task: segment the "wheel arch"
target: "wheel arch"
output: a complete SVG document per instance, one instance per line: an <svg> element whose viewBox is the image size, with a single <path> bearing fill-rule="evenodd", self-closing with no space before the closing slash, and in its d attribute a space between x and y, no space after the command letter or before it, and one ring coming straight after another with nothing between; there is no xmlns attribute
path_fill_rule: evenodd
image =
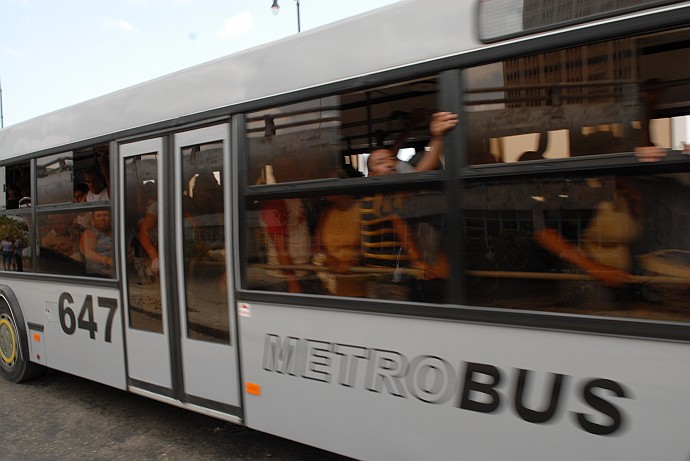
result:
<svg viewBox="0 0 690 461"><path fill-rule="evenodd" d="M7 284L0 284L0 309L6 307L15 329L16 336L15 341L17 345L18 363L19 367L14 371L3 372L4 376L11 381L16 382L26 381L42 375L45 370L44 366L31 362L29 343L28 326L25 321L21 306L17 297L12 289Z"/></svg>

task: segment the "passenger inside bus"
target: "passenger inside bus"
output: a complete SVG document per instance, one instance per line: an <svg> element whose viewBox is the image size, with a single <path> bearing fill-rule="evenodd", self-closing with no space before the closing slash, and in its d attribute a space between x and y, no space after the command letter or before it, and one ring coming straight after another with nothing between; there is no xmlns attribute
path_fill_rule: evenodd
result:
<svg viewBox="0 0 690 461"><path fill-rule="evenodd" d="M82 236L82 250L86 263L86 273L105 276L113 276L113 245L110 210L97 210L92 213L93 225L95 227L85 230Z"/></svg>
<svg viewBox="0 0 690 461"><path fill-rule="evenodd" d="M88 186L84 183L78 183L74 185L73 200L74 203L81 203L86 202L87 195L89 191Z"/></svg>
<svg viewBox="0 0 690 461"><path fill-rule="evenodd" d="M360 265L361 253L360 224L360 204L355 198L345 195L338 195L325 198L332 204L322 211L315 237L317 250L312 260L313 265L324 266L330 270L317 273L325 288L329 293L340 296L362 297L366 294L365 287L367 276L360 273L351 273L350 268Z"/></svg>
<svg viewBox="0 0 690 461"><path fill-rule="evenodd" d="M61 214L51 214L48 218L50 228L43 236L41 240L41 246L45 248L77 261L81 260L81 256L79 250L79 234L74 229L73 225L74 214L59 213Z"/></svg>
<svg viewBox="0 0 690 461"><path fill-rule="evenodd" d="M14 186L9 186L7 192L7 196L6 209L18 209L20 200L22 198L21 193L18 187Z"/></svg>
<svg viewBox="0 0 690 461"><path fill-rule="evenodd" d="M687 257L690 246L690 240L682 230L688 218L689 188L690 173L675 173L652 176L616 177L615 190L611 197L599 203L579 236L579 245L569 242L554 229L535 230L535 240L554 254L583 271L609 289L605 292L599 290L600 299L614 301L637 301L668 300L679 293L674 287L681 281L677 278L690 276L690 262ZM669 149L653 145L649 142L635 149L639 162L657 162L670 153Z"/></svg>
<svg viewBox="0 0 690 461"><path fill-rule="evenodd" d="M367 160L367 165L369 172L369 176L377 176L401 173L428 171L437 169L441 163L443 157L444 139L445 134L458 124L458 115L450 112L438 112L433 114L429 125L430 139L428 146L421 160L414 166L407 162L399 160L397 156L397 148L390 149L385 148L373 150Z"/></svg>
<svg viewBox="0 0 690 461"><path fill-rule="evenodd" d="M367 297L379 299L412 300L442 302L445 294L445 280L448 276L448 263L439 229L433 225L435 214L444 208L443 194L418 194L396 193L394 194L379 194L362 198L361 203L361 241L364 266L380 270L367 281L366 290Z"/></svg>
<svg viewBox="0 0 690 461"><path fill-rule="evenodd" d="M292 293L313 292L319 283L314 280L314 275L304 270L297 270L284 266L296 266L309 264L312 259L312 244L307 209L304 202L298 198L286 198L261 202L259 213L259 218L264 239L266 264L277 268L265 270L264 276L265 289L273 291L287 291ZM278 182L287 182L292 180L300 174L292 158L279 157L274 160L274 166L271 172L271 178Z"/></svg>
<svg viewBox="0 0 690 461"><path fill-rule="evenodd" d="M158 209L156 184L152 182L148 182L143 184L141 191L145 209L143 216L137 224L137 238L132 242L133 250L134 265L139 277L139 285L154 283L156 275L160 272L159 264L157 243L158 217Z"/></svg>
<svg viewBox="0 0 690 461"><path fill-rule="evenodd" d="M105 201L109 200L109 193L107 188L105 187L104 182L99 171L93 167L84 172L84 181L88 188L88 191L86 197L86 201L89 202Z"/></svg>

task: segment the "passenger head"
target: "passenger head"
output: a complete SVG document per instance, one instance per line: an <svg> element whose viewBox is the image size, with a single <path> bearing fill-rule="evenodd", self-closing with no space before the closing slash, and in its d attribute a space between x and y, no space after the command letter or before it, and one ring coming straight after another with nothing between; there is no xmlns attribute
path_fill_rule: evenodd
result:
<svg viewBox="0 0 690 461"><path fill-rule="evenodd" d="M14 186L11 186L7 189L8 193L8 198L11 199L17 199L21 198L21 192L18 187Z"/></svg>
<svg viewBox="0 0 690 461"><path fill-rule="evenodd" d="M49 221L52 228L56 233L61 234L67 234L69 231L70 217L66 214L54 214L49 216Z"/></svg>
<svg viewBox="0 0 690 461"><path fill-rule="evenodd" d="M84 183L79 183L74 185L73 200L74 203L86 202L87 194L89 190L88 186Z"/></svg>
<svg viewBox="0 0 690 461"><path fill-rule="evenodd" d="M379 149L372 151L367 160L368 176L375 176L397 174L396 165L399 160L395 154L395 153L388 149Z"/></svg>
<svg viewBox="0 0 690 461"><path fill-rule="evenodd" d="M103 189L103 184L100 177L99 173L94 169L90 169L85 171L84 176L84 181L88 188L88 190L94 194L100 193Z"/></svg>
<svg viewBox="0 0 690 461"><path fill-rule="evenodd" d="M95 210L92 215L93 223L96 228L101 231L105 231L110 229L111 223L111 216L109 210Z"/></svg>

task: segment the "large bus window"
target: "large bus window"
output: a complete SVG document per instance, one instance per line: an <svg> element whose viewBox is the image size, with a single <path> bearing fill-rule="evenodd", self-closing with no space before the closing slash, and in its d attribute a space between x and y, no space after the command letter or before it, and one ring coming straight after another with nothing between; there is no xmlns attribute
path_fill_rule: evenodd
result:
<svg viewBox="0 0 690 461"><path fill-rule="evenodd" d="M161 304L162 300L159 273L158 250L158 232L159 224L158 201L158 158L156 153L131 156L125 159L124 182L125 186L124 195L125 205L124 228L127 256L125 269L126 273L130 327L139 329L157 332L163 332Z"/></svg>
<svg viewBox="0 0 690 461"><path fill-rule="evenodd" d="M112 211L108 208L82 208L86 202L100 202L109 201L109 157L107 144L99 145L38 158L36 162L36 197L35 204L38 208L36 235L36 271L42 273L112 278L115 274L113 263L112 222Z"/></svg>
<svg viewBox="0 0 690 461"><path fill-rule="evenodd" d="M358 177L364 176L367 170L366 159L369 153L376 149L387 148L410 160L413 165L418 162L430 140L429 125L432 114L436 111L437 84L435 76L423 79L273 108L249 114L247 120L247 130L250 170L249 185L256 185L319 179Z"/></svg>
<svg viewBox="0 0 690 461"><path fill-rule="evenodd" d="M487 181L467 183L461 198L464 233L469 302L476 305L567 313L681 321L690 321L690 315L685 308L690 280L690 237L685 230L690 218L690 172L669 175L621 176L602 174L589 176Z"/></svg>
<svg viewBox="0 0 690 461"><path fill-rule="evenodd" d="M190 338L208 341L226 343L230 340L227 286L224 211L223 142L214 142L205 144L182 147L182 168L183 198L182 203L183 225L185 291L186 302L187 333Z"/></svg>
<svg viewBox="0 0 690 461"><path fill-rule="evenodd" d="M687 140L687 122L685 116L690 107L688 76L690 76L690 51L684 45L690 37L690 31L685 30L592 44L512 59L468 69L464 73L465 120L468 125L468 163L472 165L551 159L564 159L591 155L633 153L638 147L653 146L665 149L682 149L682 141Z"/></svg>
<svg viewBox="0 0 690 461"><path fill-rule="evenodd" d="M293 198L253 200L248 203L247 240L248 269L246 275L246 288L261 290L332 295L380 299L431 302L443 302L448 269L446 248L447 226L444 194L432 191L403 191L357 197L333 194L322 198Z"/></svg>
<svg viewBox="0 0 690 461"><path fill-rule="evenodd" d="M73 202L74 187L72 182L74 177L74 168L72 152L66 152L58 154L40 158L37 161L36 177L37 181L37 195L36 199L37 205L62 204Z"/></svg>
<svg viewBox="0 0 690 461"><path fill-rule="evenodd" d="M558 167L568 173L531 175L535 169L510 168L517 175L491 179L489 167L481 180L466 178L460 196L468 300L471 304L527 310L676 321L690 321L682 305L687 301L690 272L690 241L686 231L690 198L690 163L683 145L687 138L690 107L690 51L687 47L690 29L593 44L514 59L470 69L465 74L465 97L469 164L559 161ZM568 159L588 155L589 171L578 171L580 163Z"/></svg>

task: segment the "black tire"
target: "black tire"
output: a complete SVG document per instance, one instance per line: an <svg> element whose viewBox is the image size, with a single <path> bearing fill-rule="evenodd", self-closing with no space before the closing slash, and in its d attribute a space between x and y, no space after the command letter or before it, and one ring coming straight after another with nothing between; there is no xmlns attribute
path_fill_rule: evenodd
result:
<svg viewBox="0 0 690 461"><path fill-rule="evenodd" d="M0 374L6 379L12 382L18 383L32 379L42 375L46 369L43 366L30 362L29 357L28 339L21 314L16 315L5 296L0 296Z"/></svg>

